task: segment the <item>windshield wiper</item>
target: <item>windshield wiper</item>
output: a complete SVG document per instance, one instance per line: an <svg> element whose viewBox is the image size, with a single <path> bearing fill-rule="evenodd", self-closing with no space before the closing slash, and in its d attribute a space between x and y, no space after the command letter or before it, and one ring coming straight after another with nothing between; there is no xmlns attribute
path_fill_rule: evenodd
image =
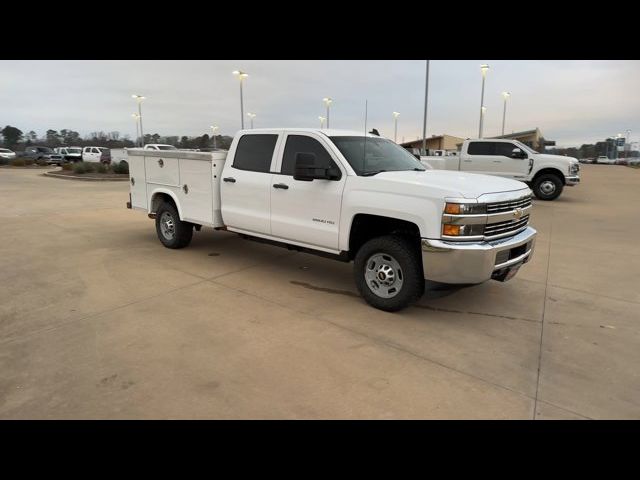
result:
<svg viewBox="0 0 640 480"><path fill-rule="evenodd" d="M372 176L377 175L377 174L382 172L386 172L386 170L377 170L373 171L368 171L362 172L361 176Z"/></svg>

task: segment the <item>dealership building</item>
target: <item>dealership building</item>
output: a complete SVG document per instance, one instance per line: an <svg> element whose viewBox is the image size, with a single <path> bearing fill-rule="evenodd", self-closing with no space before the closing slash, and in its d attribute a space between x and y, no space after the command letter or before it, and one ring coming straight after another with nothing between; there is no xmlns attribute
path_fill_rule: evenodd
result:
<svg viewBox="0 0 640 480"><path fill-rule="evenodd" d="M513 132L509 134L493 137L485 137L487 138L506 139L517 140L534 149L541 152L548 146L555 146L555 141L546 140L539 128L517 132ZM426 139L426 148L429 150L445 150L451 152L458 151L465 139L464 138L446 134L441 135L433 135ZM410 150L422 150L423 139L420 138L413 141L401 143L401 146Z"/></svg>

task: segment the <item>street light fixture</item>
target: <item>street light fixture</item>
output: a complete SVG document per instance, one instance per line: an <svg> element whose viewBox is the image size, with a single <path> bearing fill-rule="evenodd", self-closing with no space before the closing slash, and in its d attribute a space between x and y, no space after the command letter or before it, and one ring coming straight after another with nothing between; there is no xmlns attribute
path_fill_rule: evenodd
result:
<svg viewBox="0 0 640 480"><path fill-rule="evenodd" d="M139 95L135 95L135 94L131 96L137 101L138 107L138 118L140 126L140 130L141 146L143 146L144 142L143 124L142 121L141 105L142 101L146 99L146 97Z"/></svg>
<svg viewBox="0 0 640 480"><path fill-rule="evenodd" d="M330 107L333 101L330 97L325 97L324 99L323 97L323 102L326 108L326 113L327 129L329 128L330 124Z"/></svg>
<svg viewBox="0 0 640 480"><path fill-rule="evenodd" d="M504 99L503 117L502 128L502 136L504 136L505 128L506 109L507 105L507 99L511 96L510 92L502 92L502 95Z"/></svg>
<svg viewBox="0 0 640 480"><path fill-rule="evenodd" d="M326 119L326 117L320 116L318 118L320 121L320 128L323 129L324 127L324 123Z"/></svg>
<svg viewBox="0 0 640 480"><path fill-rule="evenodd" d="M213 147L215 151L216 148L216 133L219 128L218 126L210 126L210 127L212 131L213 143Z"/></svg>
<svg viewBox="0 0 640 480"><path fill-rule="evenodd" d="M393 112L394 122L395 122L394 133L394 142L397 143L397 132L398 118L400 115L400 113L398 112Z"/></svg>
<svg viewBox="0 0 640 480"><path fill-rule="evenodd" d="M136 113L132 114L133 119L134 118L136 126L136 145L139 145L140 138L139 131L139 121L140 115Z"/></svg>
<svg viewBox="0 0 640 480"><path fill-rule="evenodd" d="M251 120L251 129L253 129L254 128L253 123L253 121L256 116L256 114L254 113L248 112L247 115Z"/></svg>
<svg viewBox="0 0 640 480"><path fill-rule="evenodd" d="M481 103L480 119L479 130L479 138L482 138L483 130L483 124L484 114L483 110L484 106L484 93L485 85L486 73L490 68L488 64L482 64L480 68L481 68L482 78Z"/></svg>
<svg viewBox="0 0 640 480"><path fill-rule="evenodd" d="M248 74L244 72L239 70L236 70L232 73L238 77L240 85L240 96L241 118L241 129L244 129L244 122L243 99L243 80L249 76Z"/></svg>

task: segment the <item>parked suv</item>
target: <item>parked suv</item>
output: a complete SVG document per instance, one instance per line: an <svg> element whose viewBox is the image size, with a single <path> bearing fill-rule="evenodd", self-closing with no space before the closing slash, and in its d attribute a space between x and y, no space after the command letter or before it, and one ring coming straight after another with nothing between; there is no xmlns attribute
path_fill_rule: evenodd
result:
<svg viewBox="0 0 640 480"><path fill-rule="evenodd" d="M99 147L84 147L82 151L82 160L85 162L89 162L109 164L111 163L111 154L109 148Z"/></svg>
<svg viewBox="0 0 640 480"><path fill-rule="evenodd" d="M37 146L30 146L25 149L23 156L27 158L31 159L35 161L41 160L45 160L49 164L55 164L59 166L64 162L63 156L55 152L49 147Z"/></svg>
<svg viewBox="0 0 640 480"><path fill-rule="evenodd" d="M56 153L61 154L66 161L70 161L77 162L82 160L82 147L59 147L54 149Z"/></svg>

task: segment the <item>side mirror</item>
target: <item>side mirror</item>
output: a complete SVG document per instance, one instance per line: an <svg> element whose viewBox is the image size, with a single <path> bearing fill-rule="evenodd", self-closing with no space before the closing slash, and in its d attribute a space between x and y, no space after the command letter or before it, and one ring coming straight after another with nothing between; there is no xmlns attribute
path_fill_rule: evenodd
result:
<svg viewBox="0 0 640 480"><path fill-rule="evenodd" d="M512 151L511 158L513 158L522 159L527 158L527 154L519 148L514 148Z"/></svg>
<svg viewBox="0 0 640 480"><path fill-rule="evenodd" d="M294 180L305 181L311 181L317 179L332 179L333 177L329 171L330 169L318 167L316 164L316 154L301 152L296 154L296 157L294 171Z"/></svg>

